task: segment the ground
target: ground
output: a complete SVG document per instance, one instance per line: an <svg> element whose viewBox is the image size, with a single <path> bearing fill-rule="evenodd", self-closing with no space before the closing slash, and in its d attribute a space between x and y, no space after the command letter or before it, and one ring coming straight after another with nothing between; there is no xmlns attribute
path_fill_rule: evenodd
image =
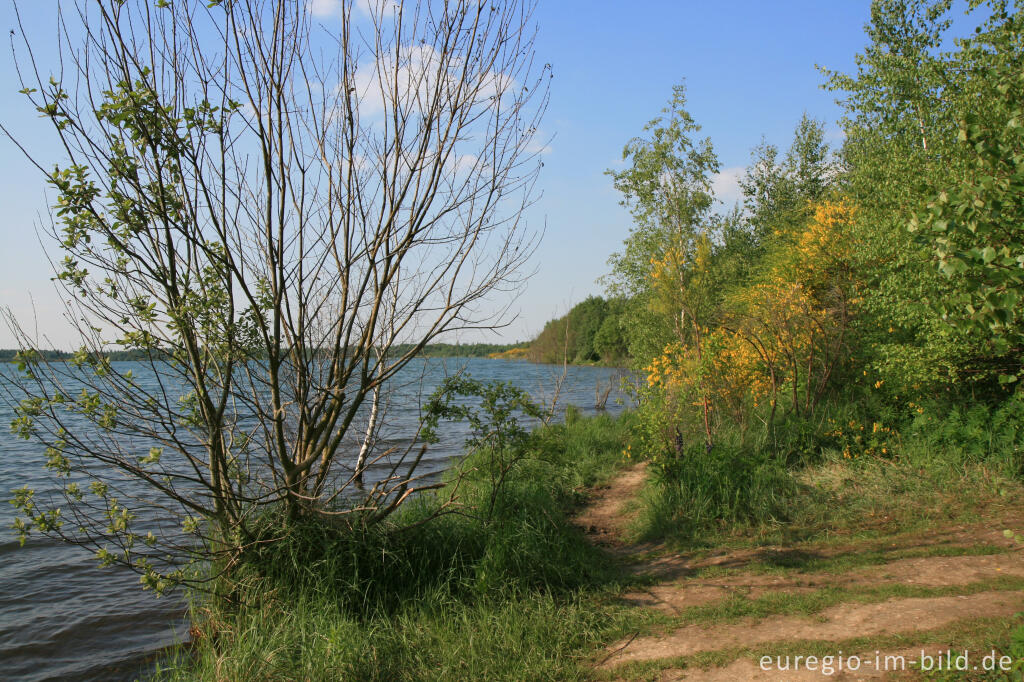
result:
<svg viewBox="0 0 1024 682"><path fill-rule="evenodd" d="M651 611L653 625L607 647L593 662L598 679L693 680L947 679L1021 679L1021 673L987 674L985 668L1008 664L988 646L1019 625L1024 608L1024 547L1001 532L1006 528L1024 528L1024 515L1012 507L994 507L968 523L946 520L904 531L898 523L882 524L872 533L848 540L842 533L784 545L752 545L723 551L683 552L653 543L631 544L627 539L634 502L648 475L644 463L626 469L595 493L575 521L589 537L627 565L644 586L622 594L623 602Z"/></svg>

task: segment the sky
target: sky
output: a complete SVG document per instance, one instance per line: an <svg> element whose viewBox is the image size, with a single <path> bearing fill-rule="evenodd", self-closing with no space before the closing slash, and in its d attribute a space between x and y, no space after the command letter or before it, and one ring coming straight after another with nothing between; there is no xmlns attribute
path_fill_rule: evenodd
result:
<svg viewBox="0 0 1024 682"><path fill-rule="evenodd" d="M629 234L631 219L605 170L623 168L622 149L667 103L674 85L685 81L689 112L712 142L723 168L715 183L719 198L729 206L740 197L736 181L750 160L750 151L763 138L785 150L803 113L824 122L829 141L841 143L837 94L821 90L824 77L815 65L846 72L854 70L854 56L867 44L863 29L871 9L869 0L631 0L540 0L535 17L537 25L536 60L552 64L551 101L539 133L548 142L538 186L541 196L526 216L531 228L545 231L531 265L534 272L513 308L516 318L499 332L463 337L462 341L510 342L531 339L549 319L561 315L586 296L604 293L598 279L608 271L607 260ZM58 349L76 346L61 316L60 293L54 288L49 258L60 258L56 249L38 236L40 221L46 218L47 201L41 176L8 138L0 139L0 307L8 307L26 328L48 338ZM50 133L21 97L9 49L0 58L0 122L13 129L43 157L57 159ZM30 29L52 27L52 3L22 2L22 15ZM12 8L6 2L0 11L6 29L16 28ZM13 334L0 322L0 348L14 347ZM317 10L329 9L332 0L316 0Z"/></svg>

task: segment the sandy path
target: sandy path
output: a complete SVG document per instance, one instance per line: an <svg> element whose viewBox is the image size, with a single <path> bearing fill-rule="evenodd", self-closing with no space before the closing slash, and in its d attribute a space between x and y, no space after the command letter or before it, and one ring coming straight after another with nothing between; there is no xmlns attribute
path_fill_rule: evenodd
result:
<svg viewBox="0 0 1024 682"><path fill-rule="evenodd" d="M950 527L928 534L903 534L846 546L803 544L798 547L771 547L725 552L697 559L667 552L655 546L630 544L623 538L631 517L631 507L647 476L645 464L631 465L606 486L597 490L575 520L591 540L630 564L631 570L657 578L654 585L622 595L626 602L677 617L692 607L709 605L738 594L748 599L769 598L774 594L798 594L833 588L863 588L904 585L926 588L954 588L1005 578L1024 579L1024 550L999 532L1005 524L1024 525L1024 517ZM891 634L910 635L980 618L1010 617L1024 610L1024 592L974 589L954 596L895 598L873 603L850 602L837 604L810 616L784 615L719 624L688 625L654 635L632 637L607 647L598 666L614 675L616 667L633 662L654 662L727 649L764 647L803 640L834 641ZM825 676L821 671L761 669L754 661L742 658L709 670L675 670L667 666L660 675L665 680L792 680L905 678L919 673L878 671L867 665L857 671L837 671ZM881 564L862 566L839 572L763 571L765 558L805 557L826 558L866 551L932 550L946 548L974 548L964 555L897 558ZM710 567L727 570L728 575L712 578L695 576L700 570ZM924 648L889 654L917 659ZM744 569L748 564L760 564L761 570Z"/></svg>

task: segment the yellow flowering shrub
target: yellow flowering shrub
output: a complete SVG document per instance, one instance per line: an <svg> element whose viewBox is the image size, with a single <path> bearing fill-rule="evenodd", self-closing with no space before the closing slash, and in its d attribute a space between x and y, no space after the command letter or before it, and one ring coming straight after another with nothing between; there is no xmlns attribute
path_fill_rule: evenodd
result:
<svg viewBox="0 0 1024 682"><path fill-rule="evenodd" d="M862 455L889 458L895 458L900 449L900 434L896 429L876 421L869 426L852 419L844 423L837 423L834 419L829 419L830 430L825 435L833 441L833 447L847 459L856 459Z"/></svg>
<svg viewBox="0 0 1024 682"><path fill-rule="evenodd" d="M753 417L765 424L771 423L780 405L799 414L812 413L828 387L834 368L845 359L845 341L855 289L849 278L847 265L853 246L847 231L854 209L847 201L825 201L814 207L811 219L792 234L779 234L763 262L764 266L748 283L724 293L713 290L713 242L706 233L687 244L674 244L650 259L651 311L669 317L677 337L643 368L647 378L643 399L653 413L648 436L659 452L678 452L702 431L710 446L714 428L726 418L744 430Z"/></svg>

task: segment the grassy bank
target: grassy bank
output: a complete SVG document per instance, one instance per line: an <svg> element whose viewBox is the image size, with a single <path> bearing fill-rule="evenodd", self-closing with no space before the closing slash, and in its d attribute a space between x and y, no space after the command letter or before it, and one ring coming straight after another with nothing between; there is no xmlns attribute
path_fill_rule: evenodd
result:
<svg viewBox="0 0 1024 682"><path fill-rule="evenodd" d="M268 523L268 531L286 529L286 539L251 554L231 578L244 607L198 600L193 608L195 643L162 665L159 680L329 680L594 679L605 647L622 638L683 625L816 612L835 604L951 594L957 590L868 585L826 589L807 595L741 596L667 617L620 598L649 579L626 573L621 562L589 542L570 520L592 488L610 479L625 464L637 438L638 414L582 419L571 410L567 423L541 428L530 435L525 457L514 465L501 489L492 487L492 453L477 452L448 474L450 486L459 479L461 508L427 523L442 496L426 496L407 506L387 526L355 534L316 524ZM812 424L781 423L778 433L724 434L710 454L701 447L672 460L648 463L648 482L634 508L632 539L647 541L656 554L695 558L735 548L774 548L744 562L743 573L837 573L915 557L965 556L1003 552L979 539L963 546L895 546L896 534L941 532L957 523L985 521L1022 505L1021 447L1015 403L996 408L952 409L940 416L928 411L881 428L862 421L855 404L835 408ZM694 574L708 581L730 574L730 569L710 565ZM1014 629L996 628L1001 635L990 644L1009 648ZM826 549L845 544L854 548L833 554ZM967 590L995 589L983 582ZM874 431L874 442L860 435Z"/></svg>
<svg viewBox="0 0 1024 682"><path fill-rule="evenodd" d="M1024 401L1013 399L997 405L933 405L906 413L887 410L877 404L853 400L832 404L813 420L783 417L774 428L743 431L724 425L710 454L701 442L682 457L666 457L655 462L634 529L635 539L658 540L689 549L728 545L734 542L789 543L825 537L865 537L895 528L907 530L981 518L987 510L1010 509L1021 504L1024 467Z"/></svg>
<svg viewBox="0 0 1024 682"><path fill-rule="evenodd" d="M403 510L388 526L358 535L334 531L319 524L287 527L288 538L250 556L232 578L248 606L232 607L220 602L200 601L193 606L194 646L166 662L156 678L166 680L278 679L337 680L575 679L587 677L587 657L596 645L620 635L640 615L612 600L625 579L616 564L586 541L568 519L586 489L608 478L620 462L630 418L574 419L536 431L530 438L527 457L516 464L499 492L491 486L489 454L477 453L448 476L461 479L460 510L419 526L415 523L431 515L439 497L426 496Z"/></svg>

